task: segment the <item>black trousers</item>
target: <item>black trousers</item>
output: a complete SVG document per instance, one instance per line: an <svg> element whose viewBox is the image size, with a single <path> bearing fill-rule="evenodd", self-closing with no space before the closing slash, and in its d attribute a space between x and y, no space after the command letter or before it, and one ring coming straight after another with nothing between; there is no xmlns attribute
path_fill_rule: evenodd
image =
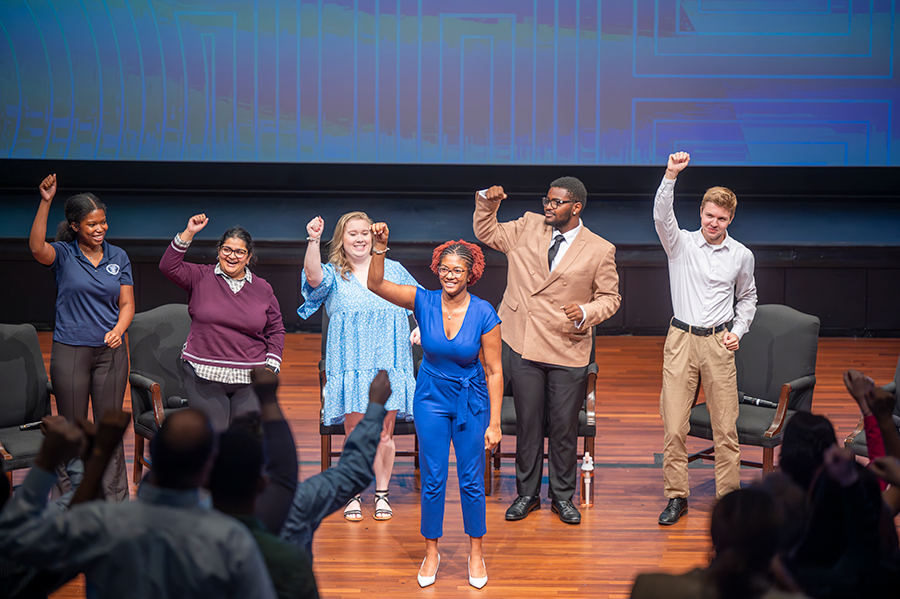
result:
<svg viewBox="0 0 900 599"><path fill-rule="evenodd" d="M526 360L510 348L510 372L516 412L516 430L517 437L516 468L517 490L519 495L539 495L543 471L544 424L548 441L548 462L549 498L557 500L571 500L576 487L577 475L577 445L578 417L584 401L588 367L569 367Z"/></svg>
<svg viewBox="0 0 900 599"><path fill-rule="evenodd" d="M124 343L117 348L101 347L73 346L54 341L52 345L50 368L50 376L56 398L58 413L72 423L77 419L86 419L90 400L94 422L99 423L103 413L108 410L122 410L129 368L127 351ZM102 487L107 498L122 502L129 498L128 483L123 444L119 443L103 476ZM59 469L60 479L57 484L57 490L61 495L72 488L64 469Z"/></svg>
<svg viewBox="0 0 900 599"><path fill-rule="evenodd" d="M188 402L188 406L205 414L210 419L214 431L221 432L227 429L233 419L241 415L251 412L259 412L260 408L258 399L251 384L228 384L204 379L198 376L193 367L189 362L182 360L184 387Z"/></svg>

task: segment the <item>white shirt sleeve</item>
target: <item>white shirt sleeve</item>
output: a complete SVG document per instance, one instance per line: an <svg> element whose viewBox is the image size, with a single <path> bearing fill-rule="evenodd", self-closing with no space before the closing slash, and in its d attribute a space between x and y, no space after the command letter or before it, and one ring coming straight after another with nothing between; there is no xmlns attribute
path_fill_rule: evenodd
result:
<svg viewBox="0 0 900 599"><path fill-rule="evenodd" d="M680 240L680 231L674 210L674 186L676 181L664 177L657 191L654 202L653 211L654 224L663 247L669 257L674 258L680 250L679 244Z"/></svg>

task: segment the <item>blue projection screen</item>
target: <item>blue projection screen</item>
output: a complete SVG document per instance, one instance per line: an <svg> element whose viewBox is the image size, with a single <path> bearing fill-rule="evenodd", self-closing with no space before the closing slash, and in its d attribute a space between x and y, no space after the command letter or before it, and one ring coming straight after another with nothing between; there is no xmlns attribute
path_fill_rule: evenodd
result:
<svg viewBox="0 0 900 599"><path fill-rule="evenodd" d="M698 163L720 165L900 165L900 125L895 110L900 93L894 67L896 29L895 0L204 0L1 0L0 5L0 156L15 158L170 161L441 164L660 164L674 149L689 151Z"/></svg>

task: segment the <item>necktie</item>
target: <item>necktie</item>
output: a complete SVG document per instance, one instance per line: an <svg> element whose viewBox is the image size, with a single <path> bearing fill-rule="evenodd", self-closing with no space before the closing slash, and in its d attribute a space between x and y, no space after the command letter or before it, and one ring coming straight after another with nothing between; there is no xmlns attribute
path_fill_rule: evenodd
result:
<svg viewBox="0 0 900 599"><path fill-rule="evenodd" d="M559 234L554 238L553 243L548 251L548 265L551 271L553 265L553 261L557 254L559 250L561 244L565 239L563 235Z"/></svg>

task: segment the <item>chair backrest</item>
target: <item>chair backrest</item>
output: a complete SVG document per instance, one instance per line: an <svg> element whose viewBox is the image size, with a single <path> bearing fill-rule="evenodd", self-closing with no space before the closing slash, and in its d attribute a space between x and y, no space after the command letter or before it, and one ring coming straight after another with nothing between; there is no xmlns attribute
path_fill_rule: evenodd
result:
<svg viewBox="0 0 900 599"><path fill-rule="evenodd" d="M0 428L10 427L41 420L48 412L49 396L47 385L48 379L36 330L31 324L16 325L0 324L0 379L4 388L0 396Z"/></svg>
<svg viewBox="0 0 900 599"><path fill-rule="evenodd" d="M159 383L164 404L168 398L175 396L185 398L185 394L183 386L181 353L189 332L191 323L187 305L181 304L167 304L135 315L128 330L131 371L151 379Z"/></svg>
<svg viewBox="0 0 900 599"><path fill-rule="evenodd" d="M739 349L735 354L738 389L746 395L771 401L777 403L782 385L802 377L815 374L819 328L820 322L817 317L805 314L784 305L760 305L749 330L741 339ZM811 408L813 392L811 388L794 394L789 404L789 410L807 410Z"/></svg>
<svg viewBox="0 0 900 599"><path fill-rule="evenodd" d="M322 308L322 328L321 346L320 348L322 365L326 358L328 331L330 320L326 310ZM412 358L414 370L414 375L417 375L419 366L423 357L423 351L421 345L416 345L412 347ZM413 315L409 315L408 319L409 323L410 331L414 330L417 324Z"/></svg>

